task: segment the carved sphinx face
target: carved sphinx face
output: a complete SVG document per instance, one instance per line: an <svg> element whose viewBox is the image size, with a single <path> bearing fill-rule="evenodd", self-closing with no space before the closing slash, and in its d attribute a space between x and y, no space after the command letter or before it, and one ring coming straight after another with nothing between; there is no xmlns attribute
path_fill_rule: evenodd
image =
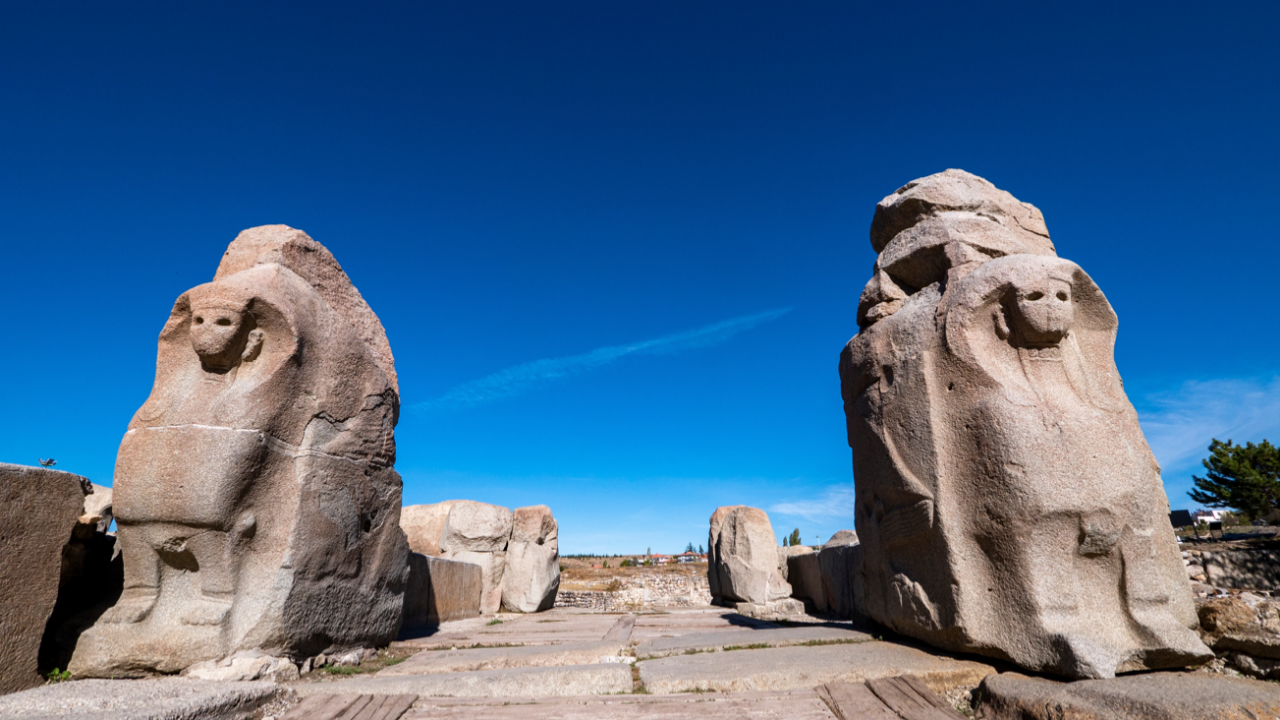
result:
<svg viewBox="0 0 1280 720"><path fill-rule="evenodd" d="M1006 304L1011 334L1018 344L1033 347L1047 347L1057 345L1068 333L1074 321L1074 310L1071 285L1066 281L1053 278L1041 278L1017 283L1011 290L1011 296Z"/></svg>
<svg viewBox="0 0 1280 720"><path fill-rule="evenodd" d="M236 365L246 350L246 345L252 320L246 312L224 305L193 306L191 314L190 340L206 371L220 373L226 372Z"/></svg>

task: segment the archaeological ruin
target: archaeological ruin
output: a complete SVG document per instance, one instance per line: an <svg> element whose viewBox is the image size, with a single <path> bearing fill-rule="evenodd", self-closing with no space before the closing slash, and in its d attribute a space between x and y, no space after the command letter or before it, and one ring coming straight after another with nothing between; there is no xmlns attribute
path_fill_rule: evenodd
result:
<svg viewBox="0 0 1280 720"><path fill-rule="evenodd" d="M1124 671L1183 667L1205 661L1213 655L1195 633L1196 613L1168 516L1159 470L1125 394L1113 358L1118 319L1101 290L1078 265L1058 257L1040 211L971 173L951 170L910 182L877 204L870 234L878 258L862 293L857 318L860 330L841 354L839 366L857 496L855 522L861 545L861 570L853 588L858 609L889 628L948 650L977 653L1069 678L1107 678Z"/></svg>

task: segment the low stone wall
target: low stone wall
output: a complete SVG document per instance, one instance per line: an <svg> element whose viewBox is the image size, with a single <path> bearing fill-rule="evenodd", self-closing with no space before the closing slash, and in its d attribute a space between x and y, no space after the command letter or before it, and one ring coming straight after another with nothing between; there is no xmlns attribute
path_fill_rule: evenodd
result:
<svg viewBox="0 0 1280 720"><path fill-rule="evenodd" d="M673 575L616 579L621 586L617 591L586 591L560 590L556 598L555 607L568 607L589 609L604 612L619 612L651 607L684 607L708 605L712 602L706 577Z"/></svg>
<svg viewBox="0 0 1280 720"><path fill-rule="evenodd" d="M1280 549L1273 545L1269 547L1259 547L1206 551L1201 552L1199 560L1210 585L1219 587L1274 591L1280 590Z"/></svg>

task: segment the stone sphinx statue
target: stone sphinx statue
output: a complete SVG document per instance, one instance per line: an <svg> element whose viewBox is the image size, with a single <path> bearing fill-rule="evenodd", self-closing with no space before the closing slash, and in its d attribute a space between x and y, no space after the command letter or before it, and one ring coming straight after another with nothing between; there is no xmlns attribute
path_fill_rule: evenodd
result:
<svg viewBox="0 0 1280 720"><path fill-rule="evenodd" d="M382 326L330 253L304 233L281 225L245 230L229 247L213 281L181 295L160 335L156 379L151 395L132 420L119 449L114 484L114 508L125 571L124 595L79 641L69 669L79 676L117 676L147 672L171 672L248 649L298 658L328 650L386 644L399 630L409 547L398 522L402 482L393 468L399 400L393 361Z"/></svg>
<svg viewBox="0 0 1280 720"><path fill-rule="evenodd" d="M1112 677L1117 672L1186 666L1212 657L1193 630L1196 618L1156 464L1125 394L1112 356L1118 319L1100 289L1078 265L1057 257L1040 212L970 173L950 170L912 182L877 205L871 240L879 256L860 301L860 330L841 354L840 371L857 495L855 521L864 552L854 600L866 615L896 630L948 650L977 653L1011 661L1030 669L1076 678Z"/></svg>

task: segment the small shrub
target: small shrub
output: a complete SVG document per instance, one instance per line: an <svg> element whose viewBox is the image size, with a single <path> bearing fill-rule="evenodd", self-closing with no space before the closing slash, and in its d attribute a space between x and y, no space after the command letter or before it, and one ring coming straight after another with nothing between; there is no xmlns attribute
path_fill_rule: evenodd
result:
<svg viewBox="0 0 1280 720"><path fill-rule="evenodd" d="M485 625L490 626L504 623L501 619L495 618L491 620Z"/></svg>
<svg viewBox="0 0 1280 720"><path fill-rule="evenodd" d="M50 684L71 680L71 675L69 671L61 670L55 667L45 675L46 681Z"/></svg>

